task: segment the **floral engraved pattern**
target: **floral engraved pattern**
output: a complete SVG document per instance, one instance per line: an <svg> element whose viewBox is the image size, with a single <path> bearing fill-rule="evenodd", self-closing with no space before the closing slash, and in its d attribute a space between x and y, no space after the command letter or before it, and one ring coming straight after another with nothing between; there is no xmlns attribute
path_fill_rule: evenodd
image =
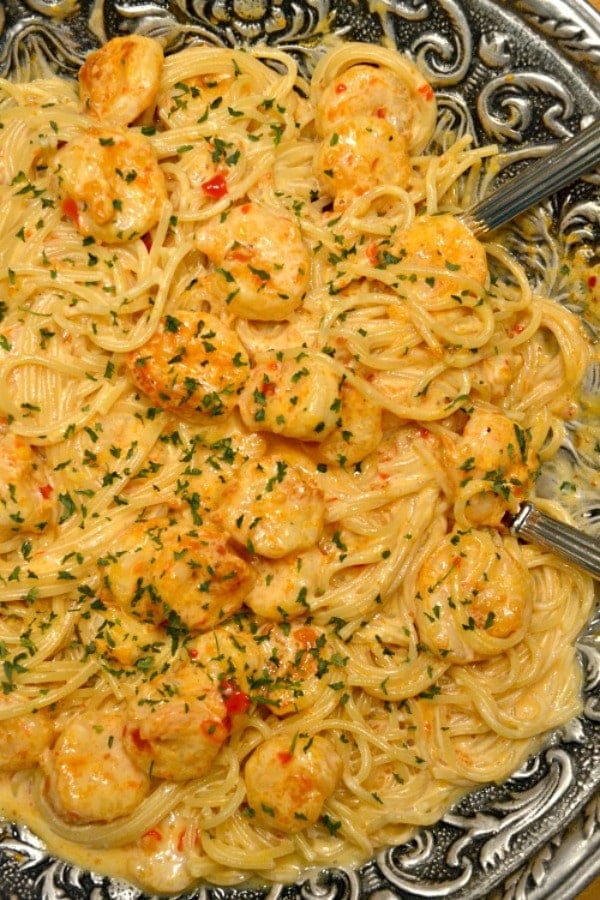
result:
<svg viewBox="0 0 600 900"><path fill-rule="evenodd" d="M55 72L73 76L89 49L118 34L136 32L159 38L169 53L197 40L220 46L271 44L293 52L306 75L314 64L322 37L393 43L415 60L436 89L439 97L439 132L473 133L476 141L498 141L503 151L499 180L526 160L547 153L554 143L579 129L600 112L600 101L590 73L600 71L600 21L582 0L519 0L512 4L491 4L484 0L0 0L0 76L27 79ZM568 879L578 866L600 867L600 645L591 630L600 628L600 617L578 643L584 676L583 713L550 738L549 743L503 785L488 786L465 797L436 825L422 830L404 846L389 848L358 870L336 868L308 874L302 882L263 890L201 887L184 895L181 900L378 900L445 897L451 900L518 900L573 897L580 886ZM41 841L27 829L0 821L0 897L24 900L152 900L132 885L81 870L49 855ZM579 248L597 246L600 236L599 174L583 181L526 220L526 229L506 237L512 250L526 259L534 285L560 270L557 240ZM573 442L565 444L564 453L581 472L593 473L596 464ZM600 524L600 503L584 496L579 513L581 524ZM590 368L587 389L600 392L600 366ZM559 280L551 288L560 296Z"/></svg>

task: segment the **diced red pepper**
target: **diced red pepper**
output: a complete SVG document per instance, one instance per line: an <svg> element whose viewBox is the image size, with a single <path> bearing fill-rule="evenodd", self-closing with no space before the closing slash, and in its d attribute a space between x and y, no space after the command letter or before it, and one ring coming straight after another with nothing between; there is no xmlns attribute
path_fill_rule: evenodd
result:
<svg viewBox="0 0 600 900"><path fill-rule="evenodd" d="M220 199L228 193L227 181L223 175L219 173L210 179L204 182L201 187L205 195L214 199Z"/></svg>
<svg viewBox="0 0 600 900"><path fill-rule="evenodd" d="M596 287L597 283L597 275L593 275L588 278L588 288L592 288Z"/></svg>
<svg viewBox="0 0 600 900"><path fill-rule="evenodd" d="M345 92L347 89L347 85L343 82L338 82L335 87L335 93L339 94Z"/></svg>
<svg viewBox="0 0 600 900"><path fill-rule="evenodd" d="M276 754L278 758L283 765L287 765L293 759L293 754L289 751L281 751Z"/></svg>
<svg viewBox="0 0 600 900"><path fill-rule="evenodd" d="M61 209L64 216L70 218L77 226L79 222L79 211L76 201L68 197L63 200Z"/></svg>
<svg viewBox="0 0 600 900"><path fill-rule="evenodd" d="M47 484L40 486L39 490L41 494L44 499L48 499L53 492L53 488L51 484Z"/></svg>
<svg viewBox="0 0 600 900"><path fill-rule="evenodd" d="M152 247L152 238L150 234L151 233L146 232L142 237L142 241L144 244L149 253Z"/></svg>
<svg viewBox="0 0 600 900"><path fill-rule="evenodd" d="M247 694L240 689L239 686L232 681L221 681L220 689L223 696L224 703L228 716L245 713L251 705L251 701Z"/></svg>
<svg viewBox="0 0 600 900"><path fill-rule="evenodd" d="M419 94L423 95L424 99L428 102L432 100L434 96L434 92L430 84L424 83L417 89Z"/></svg>

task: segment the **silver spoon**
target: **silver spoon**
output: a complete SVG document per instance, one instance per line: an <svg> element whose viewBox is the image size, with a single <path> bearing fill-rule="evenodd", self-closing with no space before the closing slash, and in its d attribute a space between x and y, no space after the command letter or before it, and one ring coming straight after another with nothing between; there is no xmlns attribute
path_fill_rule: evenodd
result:
<svg viewBox="0 0 600 900"><path fill-rule="evenodd" d="M476 236L495 229L556 191L565 187L600 164L600 119L596 119L592 124L573 137L563 142L547 156L524 170L497 190L467 210L459 217ZM600 579L600 540L543 513L530 502L522 504L518 513L508 522L511 533L542 546Z"/></svg>

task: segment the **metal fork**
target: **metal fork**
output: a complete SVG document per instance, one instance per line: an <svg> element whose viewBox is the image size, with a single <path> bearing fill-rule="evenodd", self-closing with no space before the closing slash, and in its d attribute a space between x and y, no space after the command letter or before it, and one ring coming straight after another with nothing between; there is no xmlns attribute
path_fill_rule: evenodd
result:
<svg viewBox="0 0 600 900"><path fill-rule="evenodd" d="M557 520L543 513L530 502L525 502L521 507L518 513L514 518L510 527L511 532L550 550L567 561L581 568L600 580L600 540L566 523Z"/></svg>
<svg viewBox="0 0 600 900"><path fill-rule="evenodd" d="M600 117L586 128L560 144L546 156L526 168L491 194L458 216L476 236L495 229L558 190L562 189L600 164Z"/></svg>
<svg viewBox="0 0 600 900"><path fill-rule="evenodd" d="M507 183L463 213L459 217L477 237L495 229L556 191L565 187L600 164L600 119L596 119L593 123L579 133L563 142L547 156L525 169ZM600 579L600 540L543 513L530 502L525 502L509 525L512 533L546 548Z"/></svg>

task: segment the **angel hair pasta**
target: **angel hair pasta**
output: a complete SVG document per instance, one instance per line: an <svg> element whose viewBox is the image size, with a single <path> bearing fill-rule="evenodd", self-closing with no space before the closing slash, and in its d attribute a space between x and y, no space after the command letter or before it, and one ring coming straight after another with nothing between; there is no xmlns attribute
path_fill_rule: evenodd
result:
<svg viewBox="0 0 600 900"><path fill-rule="evenodd" d="M577 318L550 298L534 294L521 267L501 245L477 241L457 215L470 200L495 149L438 131L434 91L411 62L394 51L349 42L321 57L308 84L289 55L268 47L249 52L194 45L165 59L158 42L131 35L115 39L88 57L75 84L59 79L0 84L1 307L0 350L1 807L4 815L25 820L58 855L131 879L152 891L178 891L200 879L216 884L295 880L308 865L355 863L440 817L451 802L475 785L506 778L547 733L580 710L580 675L573 644L592 607L591 582L548 553L519 543L501 523L533 489L539 466L556 453L587 361L587 346Z"/></svg>

